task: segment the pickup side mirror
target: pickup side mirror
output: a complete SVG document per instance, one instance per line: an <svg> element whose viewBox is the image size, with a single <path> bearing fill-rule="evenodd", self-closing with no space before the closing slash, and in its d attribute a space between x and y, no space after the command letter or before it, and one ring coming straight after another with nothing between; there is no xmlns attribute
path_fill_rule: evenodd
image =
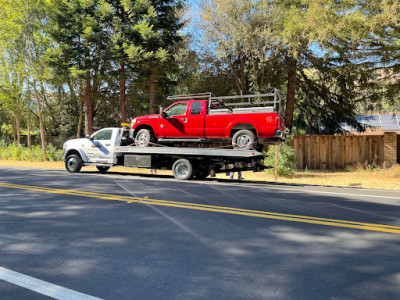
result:
<svg viewBox="0 0 400 300"><path fill-rule="evenodd" d="M160 113L161 117L166 118L168 117L168 115L165 111L161 111Z"/></svg>

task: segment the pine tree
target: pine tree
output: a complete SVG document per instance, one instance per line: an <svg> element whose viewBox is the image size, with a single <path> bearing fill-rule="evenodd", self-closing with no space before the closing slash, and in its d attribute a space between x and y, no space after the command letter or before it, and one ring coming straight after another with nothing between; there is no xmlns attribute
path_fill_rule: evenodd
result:
<svg viewBox="0 0 400 300"><path fill-rule="evenodd" d="M87 0L87 1L74 0L70 1L64 0L56 0L53 4L51 12L50 25L50 34L59 46L52 54L52 64L58 74L66 76L73 74L80 77L85 83L85 131L87 135L93 133L94 103L94 96L96 96L100 87L101 79L109 68L112 61L110 45L112 44L107 33L108 28L108 23L103 16L103 11L99 7L99 3L103 3L104 1Z"/></svg>

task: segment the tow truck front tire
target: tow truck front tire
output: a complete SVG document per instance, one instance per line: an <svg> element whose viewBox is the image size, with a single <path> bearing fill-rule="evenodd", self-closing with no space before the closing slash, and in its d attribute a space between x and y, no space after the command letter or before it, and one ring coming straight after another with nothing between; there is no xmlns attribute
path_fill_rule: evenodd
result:
<svg viewBox="0 0 400 300"><path fill-rule="evenodd" d="M80 156L76 154L72 154L68 156L65 162L65 164L66 170L70 173L76 173L80 171L83 165L83 164L82 160Z"/></svg>
<svg viewBox="0 0 400 300"><path fill-rule="evenodd" d="M174 162L174 163L172 167L172 171L173 175L176 179L182 180L186 180L190 179L193 175L193 167L189 160L185 159L179 159Z"/></svg>

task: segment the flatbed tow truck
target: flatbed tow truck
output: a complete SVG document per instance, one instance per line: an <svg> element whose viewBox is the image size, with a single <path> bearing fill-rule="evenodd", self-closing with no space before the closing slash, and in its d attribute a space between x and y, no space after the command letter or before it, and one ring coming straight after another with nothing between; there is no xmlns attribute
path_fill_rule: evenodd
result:
<svg viewBox="0 0 400 300"><path fill-rule="evenodd" d="M106 172L110 167L117 166L131 167L153 169L161 169L172 170L173 176L178 180L196 179L200 180L204 179L209 175L213 176L217 173L224 173L242 171L261 171L267 168L264 164L265 154L259 151L252 150L217 148L201 148L169 147L157 145L153 145L149 147L138 147L131 144L135 142L129 137L130 129L126 127L118 128L104 128L85 138L69 140L65 142L63 148L64 152L63 156L66 169L69 173L79 172L83 166L96 166L100 172Z"/></svg>

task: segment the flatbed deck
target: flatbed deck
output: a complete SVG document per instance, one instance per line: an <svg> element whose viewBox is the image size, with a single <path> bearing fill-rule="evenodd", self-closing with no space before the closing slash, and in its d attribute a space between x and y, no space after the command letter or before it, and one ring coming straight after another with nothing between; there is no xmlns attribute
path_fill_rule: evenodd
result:
<svg viewBox="0 0 400 300"><path fill-rule="evenodd" d="M255 150L225 149L217 148L191 148L169 147L146 147L124 146L118 146L114 148L114 154L122 155L125 154L138 154L136 155L144 154L142 155L150 154L167 155L186 156L209 157L215 157L238 158L249 158L256 157L258 158L267 156L263 153Z"/></svg>

